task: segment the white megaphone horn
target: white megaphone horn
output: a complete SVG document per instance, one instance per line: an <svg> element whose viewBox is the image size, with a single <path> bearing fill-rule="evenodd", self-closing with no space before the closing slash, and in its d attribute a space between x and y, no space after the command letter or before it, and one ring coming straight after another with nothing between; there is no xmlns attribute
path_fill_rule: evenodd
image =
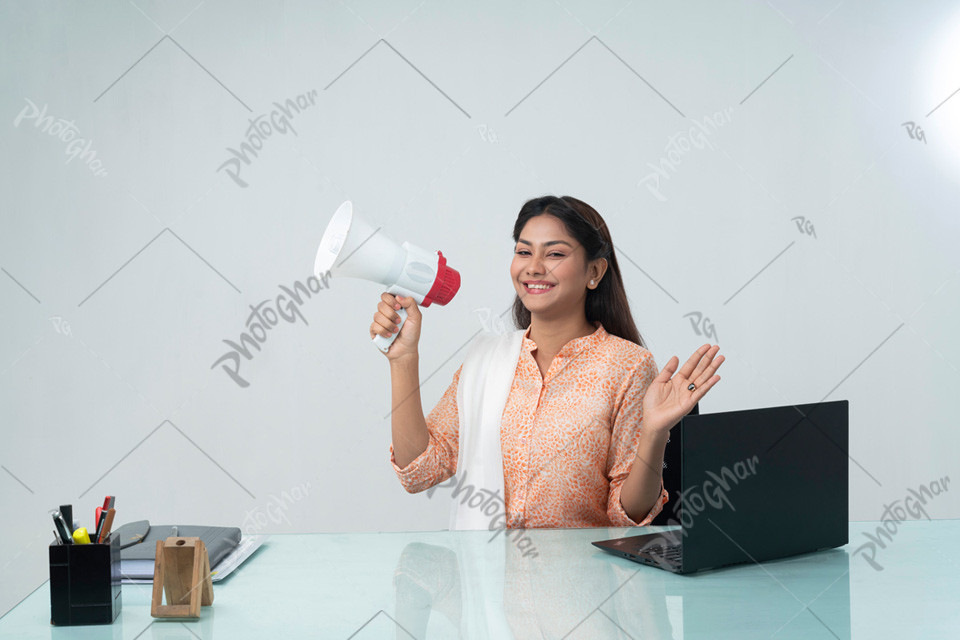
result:
<svg viewBox="0 0 960 640"><path fill-rule="evenodd" d="M329 271L332 277L350 277L372 281L387 285L387 292L411 297L420 305L426 307L433 303L444 305L454 297L460 287L460 274L446 264L446 260L440 251L431 252L406 242L401 245L378 233L365 221L353 213L352 203L346 200L338 208L324 231L315 260L314 273L317 277ZM385 354L400 331L386 338L376 334L373 343ZM401 318L398 326L402 327L407 317L406 308L396 311Z"/></svg>

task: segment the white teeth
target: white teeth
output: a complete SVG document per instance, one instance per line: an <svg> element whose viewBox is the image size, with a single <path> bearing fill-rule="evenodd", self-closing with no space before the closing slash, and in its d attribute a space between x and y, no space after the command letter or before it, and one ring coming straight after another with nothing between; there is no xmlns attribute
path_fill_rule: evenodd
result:
<svg viewBox="0 0 960 640"><path fill-rule="evenodd" d="M552 287L554 285L547 285L531 284L527 284L526 286L531 289L547 289Z"/></svg>

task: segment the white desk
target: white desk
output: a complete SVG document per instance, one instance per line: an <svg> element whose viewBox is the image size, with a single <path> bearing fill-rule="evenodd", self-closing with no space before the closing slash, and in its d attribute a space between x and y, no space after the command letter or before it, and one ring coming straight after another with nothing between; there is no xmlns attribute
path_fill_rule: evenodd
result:
<svg viewBox="0 0 960 640"><path fill-rule="evenodd" d="M960 638L960 520L904 522L885 549L878 548L873 560L884 569L876 570L857 549L880 523L850 523L850 544L843 548L755 565L741 565L683 577L615 557L590 545L590 541L634 534L640 529L534 529L523 532L531 542L522 549L502 535L490 542L491 532L436 532L275 535L233 575L214 586L215 600L197 621L181 622L150 618L150 586L124 585L122 613L113 625L86 627L52 627L46 582L0 620L0 638L138 638L142 639L249 638L548 638L587 639L612 638L737 638L865 638ZM46 563L46 551L36 562Z"/></svg>

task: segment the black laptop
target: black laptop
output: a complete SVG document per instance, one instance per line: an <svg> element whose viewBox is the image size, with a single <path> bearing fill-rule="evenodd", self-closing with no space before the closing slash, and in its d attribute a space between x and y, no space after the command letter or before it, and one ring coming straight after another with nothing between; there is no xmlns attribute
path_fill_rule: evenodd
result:
<svg viewBox="0 0 960 640"><path fill-rule="evenodd" d="M672 430L665 454L664 484L670 494L670 519L662 524L681 525L679 530L592 542L597 547L632 560L683 575L729 565L757 562L842 546L848 543L848 400L684 416ZM668 485L667 477L674 477L679 466L679 487Z"/></svg>

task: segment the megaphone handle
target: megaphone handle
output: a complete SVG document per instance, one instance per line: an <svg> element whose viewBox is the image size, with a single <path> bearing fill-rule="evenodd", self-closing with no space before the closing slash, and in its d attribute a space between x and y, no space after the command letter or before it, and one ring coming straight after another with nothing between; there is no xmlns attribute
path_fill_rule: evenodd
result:
<svg viewBox="0 0 960 640"><path fill-rule="evenodd" d="M397 333L393 334L386 338L376 334L372 341L382 353L387 353L392 343L400 332L399 330ZM408 315L406 309L401 307L402 308L396 311L400 319L398 326L401 329Z"/></svg>

